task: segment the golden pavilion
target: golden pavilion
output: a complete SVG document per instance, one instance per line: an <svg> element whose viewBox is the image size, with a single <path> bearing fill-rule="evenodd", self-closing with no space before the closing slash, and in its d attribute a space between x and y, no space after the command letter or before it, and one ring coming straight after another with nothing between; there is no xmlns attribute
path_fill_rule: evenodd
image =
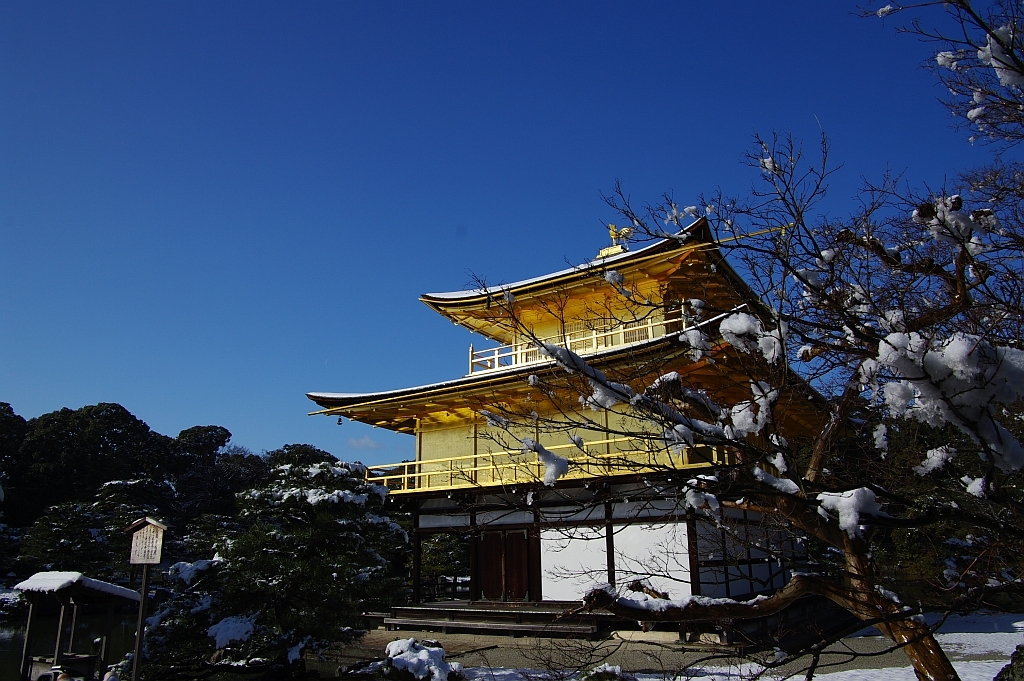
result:
<svg viewBox="0 0 1024 681"><path fill-rule="evenodd" d="M597 369L640 391L669 371L722 405L750 399L754 361L720 339L717 323L738 310L768 321L769 313L721 252L703 218L679 234L632 250L621 244L603 249L595 259L580 266L500 286L422 295L422 302L451 321L490 340L486 347L469 346L465 375L435 384L374 393L307 393L322 415L346 418L415 437L415 461L368 467L367 477L389 489L414 514L414 601L436 597L419 580L421 542L439 533L456 535L469 545L468 575L450 577L469 587L460 593L471 603L531 603L579 601L585 588L594 583L642 579L675 597L693 594L736 597L772 591L786 582L790 564L723 533L720 524L686 506L679 482L737 463L737 453L728 448L699 445L674 450L656 437L636 438L635 427L626 427L628 407L592 411L577 402L573 411L542 387L563 380L566 372L538 348L538 342L570 349ZM794 442L807 439L823 427L828 406L814 390L796 378L781 393L774 406L775 431ZM552 485L543 485L545 467L535 451L521 448L499 414L504 414L550 452L568 460L568 471ZM704 353L694 353L685 333L697 326L710 341ZM537 426L511 416L531 413ZM758 524L740 512L731 513L738 521Z"/></svg>

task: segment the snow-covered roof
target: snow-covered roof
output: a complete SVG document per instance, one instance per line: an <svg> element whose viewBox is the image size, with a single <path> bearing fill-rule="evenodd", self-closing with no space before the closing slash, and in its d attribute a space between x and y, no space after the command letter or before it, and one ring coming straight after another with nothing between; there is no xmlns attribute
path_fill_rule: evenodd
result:
<svg viewBox="0 0 1024 681"><path fill-rule="evenodd" d="M616 264L623 260L638 258L657 250L667 244L678 245L679 241L674 238L658 240L636 251L626 251L604 258L599 258L576 267L568 268L554 272L506 284L460 291L426 293L421 297L445 300L455 300L480 296L490 294L498 294L569 275L581 273L596 267L605 267ZM692 226L683 231L680 236L686 233Z"/></svg>
<svg viewBox="0 0 1024 681"><path fill-rule="evenodd" d="M53 593L78 585L87 590L103 593L139 602L140 597L138 592L110 583L86 577L81 572L49 571L36 573L28 579L14 586L14 590L42 593Z"/></svg>

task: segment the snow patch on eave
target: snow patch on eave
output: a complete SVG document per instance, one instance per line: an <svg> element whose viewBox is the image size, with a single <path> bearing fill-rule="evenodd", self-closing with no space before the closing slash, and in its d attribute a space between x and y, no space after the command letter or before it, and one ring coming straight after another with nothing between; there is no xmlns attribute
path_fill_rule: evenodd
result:
<svg viewBox="0 0 1024 681"><path fill-rule="evenodd" d="M323 400L364 399L366 402L353 402L339 407L361 406L367 402L401 396L412 396L418 392L470 384L476 381L483 382L495 377L500 377L521 372L526 374L537 369L555 366L554 360L509 367L504 369L471 374L458 378L431 384L372 393L344 393L310 392L306 394L311 401ZM633 351L662 342L680 335L681 331L677 331L634 344L615 346L603 351L588 354L584 357L588 361L601 359L627 349Z"/></svg>
<svg viewBox="0 0 1024 681"><path fill-rule="evenodd" d="M636 251L628 251L607 257L596 259L578 266L539 276L510 283L475 289L458 291L426 293L422 295L420 299L456 300L488 295L503 294L507 291L539 283L564 276L575 274L602 267L640 256L670 243L680 244L679 239L671 238L654 242ZM680 236L686 236L701 220L698 220L679 232Z"/></svg>

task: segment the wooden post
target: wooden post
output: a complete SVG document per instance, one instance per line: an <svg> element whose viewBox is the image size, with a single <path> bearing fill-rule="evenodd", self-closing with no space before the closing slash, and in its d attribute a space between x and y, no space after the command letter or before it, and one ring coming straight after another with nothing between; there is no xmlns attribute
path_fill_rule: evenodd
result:
<svg viewBox="0 0 1024 681"><path fill-rule="evenodd" d="M700 556L699 551L697 522L695 509L688 508L686 514L686 525L688 558L691 589L691 595L701 595L700 568Z"/></svg>
<svg viewBox="0 0 1024 681"><path fill-rule="evenodd" d="M110 641L114 625L115 606L113 601L109 601L106 607L105 620L99 656L100 658L100 672L104 673L109 665L110 653Z"/></svg>
<svg viewBox="0 0 1024 681"><path fill-rule="evenodd" d="M71 654L73 649L75 631L77 626L77 618L79 610L77 601L71 598L72 611L71 626L68 638L68 642L65 651L67 654Z"/></svg>
<svg viewBox="0 0 1024 681"><path fill-rule="evenodd" d="M413 603L418 604L421 602L421 579L422 557L421 536L418 525L419 516L418 512L414 512L413 516L412 557L412 568L413 586L412 597Z"/></svg>
<svg viewBox="0 0 1024 681"><path fill-rule="evenodd" d="M64 653L65 630L67 624L66 613L69 600L66 596L63 598L57 597L60 598L60 612L58 624L57 638L55 648L53 664L54 667L60 667Z"/></svg>
<svg viewBox="0 0 1024 681"><path fill-rule="evenodd" d="M20 679L25 680L29 679L32 663L32 657L31 655L34 630L34 616L36 612L35 603L35 598L29 596L29 610L23 645L23 649L20 670Z"/></svg>
<svg viewBox="0 0 1024 681"><path fill-rule="evenodd" d="M137 681L141 662L141 656L150 568L153 565L159 565L162 558L162 550L163 534L167 526L149 517L145 517L133 523L125 531L132 534L132 540L130 564L139 564L143 566L134 654L132 664L132 681Z"/></svg>
<svg viewBox="0 0 1024 681"><path fill-rule="evenodd" d="M137 622L137 626L133 659L132 664L132 681L138 681L144 629L145 609L149 578L150 565L144 563L142 573L142 581L140 593L141 597Z"/></svg>
<svg viewBox="0 0 1024 681"><path fill-rule="evenodd" d="M474 601L479 600L480 584L480 578L478 572L479 563L477 553L479 549L478 542L479 537L476 532L476 510L470 510L470 529L468 534L468 538L470 546L469 559L470 581L470 586L469 601Z"/></svg>
<svg viewBox="0 0 1024 681"><path fill-rule="evenodd" d="M611 586L615 586L616 577L615 572L614 547L613 505L613 502L605 502L605 531L606 553L606 562L608 582Z"/></svg>

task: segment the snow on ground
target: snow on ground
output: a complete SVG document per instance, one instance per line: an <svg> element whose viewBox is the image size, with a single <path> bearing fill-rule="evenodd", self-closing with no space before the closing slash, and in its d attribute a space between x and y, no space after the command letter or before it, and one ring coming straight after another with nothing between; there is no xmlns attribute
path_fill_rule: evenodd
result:
<svg viewBox="0 0 1024 681"><path fill-rule="evenodd" d="M887 681L918 681L910 666L903 668L875 669L852 670L828 674L816 674L814 678L826 681L875 681L883 677ZM966 662L952 663L962 681L991 681L1007 663L1006 661L985 661L983 662ZM726 680L731 677L721 677Z"/></svg>
<svg viewBox="0 0 1024 681"><path fill-rule="evenodd" d="M1017 646L1024 643L1024 614L1005 614L997 615L975 614L951 617L943 626L937 636L938 641L949 656L963 656L1000 655L1009 657Z"/></svg>
<svg viewBox="0 0 1024 681"><path fill-rule="evenodd" d="M1024 644L1024 614L980 614L950 616L940 628L937 639L949 656L963 681L990 681L1008 662L1009 657L1018 645ZM887 681L917 681L909 662L906 666L883 668L851 669L835 672L822 669L813 677L825 681L872 681L883 678ZM675 676L673 681L687 681L691 679L703 681L739 681L752 678L760 668L752 663L732 666L708 666L702 669L691 669L688 674ZM502 668L470 667L464 671L467 681L537 681L548 677L550 673L538 670ZM635 674L636 681L666 681L674 677L670 674L642 674ZM867 629L854 636L872 636L878 632L872 629ZM778 678L782 676L770 672L759 678L767 680ZM931 624L937 623L936 617L928 617Z"/></svg>
<svg viewBox="0 0 1024 681"><path fill-rule="evenodd" d="M848 670L840 672L815 674L815 678L824 681L876 681L882 677L887 681L918 681L910 666L902 668ZM548 674L539 670L521 670L502 668L480 668L469 668L464 671L467 681L534 681L545 678ZM675 677L675 681L748 681L756 672L754 667L745 665L728 668L719 668L709 667L702 670L691 670L689 674ZM959 662L954 665L962 681L990 681L1005 665L1007 661L985 661L983 662ZM635 681L666 681L672 677L668 675L648 674L636 674ZM769 673L759 678L767 681L777 678ZM801 673L797 678L803 678Z"/></svg>
<svg viewBox="0 0 1024 681"><path fill-rule="evenodd" d="M940 628L936 638L943 649L953 660L959 657L1000 656L1008 658L1018 645L1024 644L1024 614L997 614L980 613L967 615L951 615ZM856 635L878 635L876 630L869 628ZM938 617L930 615L926 619L932 626L938 622Z"/></svg>

